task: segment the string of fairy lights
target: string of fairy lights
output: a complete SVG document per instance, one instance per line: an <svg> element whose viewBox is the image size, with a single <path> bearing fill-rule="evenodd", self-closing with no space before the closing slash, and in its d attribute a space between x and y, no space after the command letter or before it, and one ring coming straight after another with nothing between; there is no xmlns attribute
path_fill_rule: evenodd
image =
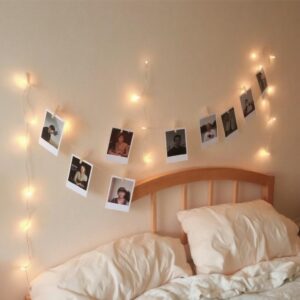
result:
<svg viewBox="0 0 300 300"><path fill-rule="evenodd" d="M26 175L25 186L22 190L22 197L24 198L25 202L26 217L20 222L20 228L24 234L26 245L26 252L27 260L19 267L25 274L29 291L30 289L30 276L29 272L32 262L32 247L31 243L30 230L32 226L32 213L31 200L36 192L33 183L33 173L31 161L32 157L31 140L32 142L31 131L31 126L37 125L37 118L34 114L33 107L30 100L30 95L33 84L31 74L27 73L26 74L15 78L15 83L22 91L22 106L24 121L24 134L17 136L18 145L25 150L25 173ZM150 128L150 120L146 105L146 99L149 100L150 76L150 61L145 59L143 73L143 86L140 93L134 93L130 95L129 100L132 104L141 105L143 113L144 123L138 127L139 129L149 135ZM267 65L272 65L276 58L275 55L268 53L269 54L260 53L257 51L250 52L250 58L256 66L256 72L262 69L266 69ZM266 127L269 129L275 122L277 118L271 114L269 102L269 98L274 92L275 88L271 85L269 85L265 92L254 102L258 103L259 101L263 108L269 106L269 111L266 118ZM258 156L262 158L270 157L271 153L268 145L265 145L258 150ZM143 149L143 160L145 164L153 164L153 155L144 148ZM243 84L240 88L242 94L252 87L252 84ZM267 56L268 64L264 60L264 65L257 65L258 62L262 62ZM70 127L70 120L66 120L66 127ZM272 131L270 131L269 144L271 143L272 135Z"/></svg>

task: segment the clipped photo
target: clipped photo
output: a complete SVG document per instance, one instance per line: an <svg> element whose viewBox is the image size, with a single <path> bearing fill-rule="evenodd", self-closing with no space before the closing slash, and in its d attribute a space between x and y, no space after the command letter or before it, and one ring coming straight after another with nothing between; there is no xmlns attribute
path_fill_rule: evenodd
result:
<svg viewBox="0 0 300 300"><path fill-rule="evenodd" d="M226 137L230 136L232 134L238 130L236 118L234 109L233 107L221 115L225 136Z"/></svg>
<svg viewBox="0 0 300 300"><path fill-rule="evenodd" d="M165 132L166 143L167 157L167 162L176 162L183 161L188 159L187 149L186 130L184 129L178 129L174 130L170 130Z"/></svg>
<svg viewBox="0 0 300 300"><path fill-rule="evenodd" d="M85 197L87 196L90 180L92 173L93 165L87 162L82 160L74 155L72 155L70 169L68 178L66 186L70 189L76 192Z"/></svg>
<svg viewBox="0 0 300 300"><path fill-rule="evenodd" d="M47 110L46 110L44 123L43 126L41 134L39 140L39 144L53 154L57 156L59 151L60 144L62 139L64 126L64 121L60 118L51 112Z"/></svg>
<svg viewBox="0 0 300 300"><path fill-rule="evenodd" d="M243 113L243 114L245 118L251 114L255 111L255 106L253 97L251 89L248 89L247 91L240 96L240 100Z"/></svg>
<svg viewBox="0 0 300 300"><path fill-rule="evenodd" d="M217 129L216 115L214 114L200 119L200 126L201 140L203 144L207 144L214 143L218 140Z"/></svg>
<svg viewBox="0 0 300 300"><path fill-rule="evenodd" d="M128 212L129 211L133 193L135 184L135 180L133 179L123 178L115 176L112 176L108 193L107 201L105 207L105 208L124 212Z"/></svg>
<svg viewBox="0 0 300 300"><path fill-rule="evenodd" d="M264 93L268 86L267 79L265 73L263 69L262 69L256 73L256 77L260 88L261 93Z"/></svg>
<svg viewBox="0 0 300 300"><path fill-rule="evenodd" d="M133 140L133 132L127 130L123 130L118 128L112 128L112 131L110 137L107 153L107 159L111 161L119 163L126 164L128 163L131 147Z"/></svg>

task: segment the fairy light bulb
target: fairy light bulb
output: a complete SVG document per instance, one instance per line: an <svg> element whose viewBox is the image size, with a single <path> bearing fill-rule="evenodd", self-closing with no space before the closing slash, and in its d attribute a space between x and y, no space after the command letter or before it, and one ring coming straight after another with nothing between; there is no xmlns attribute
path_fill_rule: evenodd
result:
<svg viewBox="0 0 300 300"><path fill-rule="evenodd" d="M29 124L33 126L37 125L38 121L38 119L35 115L34 117L30 118L28 122Z"/></svg>
<svg viewBox="0 0 300 300"><path fill-rule="evenodd" d="M139 101L141 97L137 94L132 94L131 97L132 98L130 98L132 103L136 103L139 102Z"/></svg>
<svg viewBox="0 0 300 300"><path fill-rule="evenodd" d="M31 186L27 186L29 187L24 188L22 192L22 193L24 197L24 198L29 199L33 197L34 192L34 188Z"/></svg>
<svg viewBox="0 0 300 300"><path fill-rule="evenodd" d="M18 135L16 141L17 139L17 142L21 148L26 149L28 146L30 141L29 136L25 135Z"/></svg>
<svg viewBox="0 0 300 300"><path fill-rule="evenodd" d="M20 229L24 232L28 232L31 227L32 223L30 219L24 219L26 220L22 220L20 223Z"/></svg>
<svg viewBox="0 0 300 300"><path fill-rule="evenodd" d="M270 95L274 94L274 92L275 88L272 86L268 86L267 89L267 94Z"/></svg>
<svg viewBox="0 0 300 300"><path fill-rule="evenodd" d="M146 65L150 64L149 63L149 60L145 60L144 63Z"/></svg>
<svg viewBox="0 0 300 300"><path fill-rule="evenodd" d="M258 57L257 53L256 52L252 52L250 55L251 60L255 61Z"/></svg>
<svg viewBox="0 0 300 300"><path fill-rule="evenodd" d="M17 87L23 90L27 89L30 85L30 74L28 73L24 73L26 74L19 74L15 75L14 80L15 83Z"/></svg>
<svg viewBox="0 0 300 300"><path fill-rule="evenodd" d="M30 263L28 262L23 263L20 267L20 270L23 272L27 272L28 271L30 267Z"/></svg>
<svg viewBox="0 0 300 300"><path fill-rule="evenodd" d="M145 131L146 130L148 129L147 126L141 126L141 130Z"/></svg>
<svg viewBox="0 0 300 300"><path fill-rule="evenodd" d="M151 164L153 161L152 155L149 153L145 154L144 153L143 160L146 165L147 164Z"/></svg>
<svg viewBox="0 0 300 300"><path fill-rule="evenodd" d="M276 56L272 54L271 55L270 53L269 58L271 62L275 60L276 58Z"/></svg>
<svg viewBox="0 0 300 300"><path fill-rule="evenodd" d="M265 148L260 148L258 152L258 156L261 158L266 158L270 157L271 153Z"/></svg>
<svg viewBox="0 0 300 300"><path fill-rule="evenodd" d="M64 126L63 131L64 129L64 133L66 133L70 132L72 127L72 123L70 119L66 119L68 120L65 120Z"/></svg>
<svg viewBox="0 0 300 300"><path fill-rule="evenodd" d="M276 117L272 117L267 121L267 125L269 126L273 125L276 121L277 120Z"/></svg>

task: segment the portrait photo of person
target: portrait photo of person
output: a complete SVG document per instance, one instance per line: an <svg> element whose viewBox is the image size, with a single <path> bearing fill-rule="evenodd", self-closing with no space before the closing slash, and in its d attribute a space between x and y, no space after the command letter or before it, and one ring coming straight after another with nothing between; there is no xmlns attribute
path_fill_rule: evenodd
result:
<svg viewBox="0 0 300 300"><path fill-rule="evenodd" d="M217 128L216 115L214 114L200 119L200 126L201 140L203 144L208 144L216 142L218 139L218 133Z"/></svg>
<svg viewBox="0 0 300 300"><path fill-rule="evenodd" d="M256 77L260 88L261 93L264 93L268 86L267 79L265 73L263 69L262 69L256 73Z"/></svg>
<svg viewBox="0 0 300 300"><path fill-rule="evenodd" d="M169 130L165 132L166 143L167 157L167 162L174 162L183 161L188 159L187 151L186 130L181 128L182 129Z"/></svg>
<svg viewBox="0 0 300 300"><path fill-rule="evenodd" d="M60 144L62 139L64 126L64 122L62 119L55 115L51 112L47 110L45 114L45 117L43 126L41 134L39 140L39 144L49 151L51 153L57 156L59 151Z"/></svg>
<svg viewBox="0 0 300 300"><path fill-rule="evenodd" d="M255 111L255 106L253 97L251 89L248 89L247 91L240 96L240 100L243 113L243 114L245 118Z"/></svg>
<svg viewBox="0 0 300 300"><path fill-rule="evenodd" d="M74 155L72 155L70 168L67 182L66 186L72 190L76 192L85 197L87 196L89 184L92 172L93 166L93 165L87 162L82 160L78 157Z"/></svg>
<svg viewBox="0 0 300 300"><path fill-rule="evenodd" d="M107 153L107 159L115 162L124 164L128 163L130 151L133 139L133 132L127 130L123 130L118 128L112 128L112 131L110 137Z"/></svg>
<svg viewBox="0 0 300 300"><path fill-rule="evenodd" d="M112 176L109 189L106 203L105 208L110 209L126 212L128 212L130 208L131 201L134 189L135 184L135 180L133 179L123 178L115 176Z"/></svg>
<svg viewBox="0 0 300 300"><path fill-rule="evenodd" d="M226 137L230 136L232 134L238 130L238 128L235 113L233 106L232 108L227 111L221 115L225 136Z"/></svg>

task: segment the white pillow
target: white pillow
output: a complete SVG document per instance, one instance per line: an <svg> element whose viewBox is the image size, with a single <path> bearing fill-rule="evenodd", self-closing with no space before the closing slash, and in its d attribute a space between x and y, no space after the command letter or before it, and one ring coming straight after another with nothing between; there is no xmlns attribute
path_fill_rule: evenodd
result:
<svg viewBox="0 0 300 300"><path fill-rule="evenodd" d="M249 202L236 204L227 204L200 208L184 211L180 211L177 215L185 233L187 234L193 260L196 266L197 274L204 273L214 273L231 274L246 266L258 263L258 262L278 257L295 256L298 252L298 228L296 224L289 219L280 214L268 203L262 200L257 200Z"/></svg>
<svg viewBox="0 0 300 300"><path fill-rule="evenodd" d="M131 299L136 297L149 289L157 287L165 283L174 278L187 276L191 274L191 270L189 266L186 262L184 248L178 239L166 238L161 237L148 233L127 238L123 238L103 246L80 257L70 266L60 282L58 287L83 295L98 299Z"/></svg>

